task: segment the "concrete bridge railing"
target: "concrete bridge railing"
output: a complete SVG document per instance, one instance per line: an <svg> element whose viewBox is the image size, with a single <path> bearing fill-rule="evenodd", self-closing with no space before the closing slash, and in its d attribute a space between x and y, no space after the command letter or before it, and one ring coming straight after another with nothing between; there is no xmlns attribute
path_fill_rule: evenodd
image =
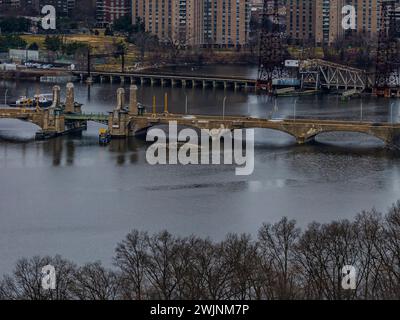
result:
<svg viewBox="0 0 400 320"><path fill-rule="evenodd" d="M131 120L133 125L130 128L128 135L134 135L137 131L142 131L157 125L167 125L172 121L176 121L178 125L191 127L199 129L218 129L222 128L227 130L258 128L270 129L286 133L294 137L298 144L306 143L312 140L320 134L330 132L352 132L366 134L377 138L384 142L387 146L392 147L400 148L400 124L393 125L385 123L379 124L364 122L327 121L311 119L297 120L284 120L280 121L243 117L227 117L223 120L219 117L197 115L192 119L187 119L181 115L167 114L169 115L153 115L149 114L142 117L135 117Z"/></svg>

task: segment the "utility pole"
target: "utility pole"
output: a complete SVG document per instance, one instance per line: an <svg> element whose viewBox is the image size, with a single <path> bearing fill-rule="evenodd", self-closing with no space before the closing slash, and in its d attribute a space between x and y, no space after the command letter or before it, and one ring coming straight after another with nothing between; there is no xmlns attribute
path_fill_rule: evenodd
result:
<svg viewBox="0 0 400 320"><path fill-rule="evenodd" d="M125 71L125 54L124 50L122 50L121 55L121 72L124 73Z"/></svg>
<svg viewBox="0 0 400 320"><path fill-rule="evenodd" d="M87 68L88 78L92 77L91 76L91 58L90 45L88 45L87 58Z"/></svg>

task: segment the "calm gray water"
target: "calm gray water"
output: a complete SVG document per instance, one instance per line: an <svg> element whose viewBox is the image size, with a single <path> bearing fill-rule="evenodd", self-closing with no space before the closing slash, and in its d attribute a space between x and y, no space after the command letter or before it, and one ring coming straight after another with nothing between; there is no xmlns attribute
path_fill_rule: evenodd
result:
<svg viewBox="0 0 400 320"><path fill-rule="evenodd" d="M150 166L145 161L146 142L136 138L114 141L106 147L99 147L97 139L99 124L91 123L82 138L65 137L43 142L33 141L36 127L29 123L6 119L0 122L0 274L10 272L17 259L26 256L60 254L79 263L99 260L110 266L115 245L133 228L153 232L166 229L175 234L209 236L214 239L221 239L229 232L246 232L255 235L262 222L275 222L283 216L294 217L302 227L314 220L321 222L353 217L360 210L374 207L383 211L393 202L400 198L400 154L384 148L381 142L374 138L360 134L340 133L320 135L314 144L297 146L291 137L283 133L267 130L256 130L255 171L251 176L235 176L234 166L184 166L180 165ZM163 92L168 92L171 112L183 112L187 95L190 113L221 114L223 98L227 96L226 113L281 118L293 116L295 98L280 98L273 113L273 102L264 97L249 93L207 89L139 88L138 99L149 106L154 94L157 98L158 109L162 110ZM323 97L303 97L296 100L296 113L298 117L349 119L360 119L362 103L363 119L374 121L399 121L399 104L396 100L356 99L344 103L331 94ZM109 111L115 103L115 94L118 84L94 84L89 91L86 85L76 84L77 99L84 104L84 110L90 112ZM21 94L33 94L40 88L40 92L49 92L51 85L26 82L0 82L0 100L7 86L12 100ZM254 72L239 68L237 72Z"/></svg>

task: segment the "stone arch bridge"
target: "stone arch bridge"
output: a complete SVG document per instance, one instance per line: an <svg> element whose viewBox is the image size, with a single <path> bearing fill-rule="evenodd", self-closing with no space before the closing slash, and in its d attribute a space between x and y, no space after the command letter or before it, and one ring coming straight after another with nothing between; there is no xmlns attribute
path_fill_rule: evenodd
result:
<svg viewBox="0 0 400 320"><path fill-rule="evenodd" d="M108 113L95 114L82 112L81 105L74 101L74 93L73 86L70 82L67 86L66 102L61 103L59 97L60 88L56 85L53 89L53 105L47 109L0 108L0 118L13 118L31 122L39 126L42 130L38 133L37 138L46 138L67 133L85 130L88 121L93 121L108 125L109 132L113 138L121 138L134 135L157 125L167 125L174 120L178 125L211 130L218 133L218 130L227 130L254 128L260 128L271 129L287 133L294 137L299 144L305 143L313 139L319 134L327 132L356 132L371 135L381 140L389 147L400 148L400 124L350 121L307 119L296 119L274 120L248 117L244 116L221 116L173 114L168 112L166 104L164 113L145 112L137 102L136 95L137 88L134 84L130 88L130 95L128 105L125 104L125 93L123 88L117 89L117 105Z"/></svg>

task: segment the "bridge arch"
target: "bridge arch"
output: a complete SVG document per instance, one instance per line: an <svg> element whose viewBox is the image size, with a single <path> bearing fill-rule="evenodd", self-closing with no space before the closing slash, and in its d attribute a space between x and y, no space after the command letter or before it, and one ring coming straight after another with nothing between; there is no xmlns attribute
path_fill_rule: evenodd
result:
<svg viewBox="0 0 400 320"><path fill-rule="evenodd" d="M0 140L20 141L31 140L35 135L37 131L41 129L41 127L31 121L24 120L13 118L0 118Z"/></svg>
<svg viewBox="0 0 400 320"><path fill-rule="evenodd" d="M328 130L323 130L312 135L310 135L308 139L314 139L319 136L323 136L324 134L335 133L346 133L357 134L374 138L374 139L383 143L386 144L389 142L386 135L376 134L378 133L363 130L359 130L351 129L347 130L341 129L330 129Z"/></svg>
<svg viewBox="0 0 400 320"><path fill-rule="evenodd" d="M319 127L313 128L306 128L303 130L296 129L289 126L281 125L283 126L271 127L261 127L263 128L253 126L245 127L251 129L266 129L278 132L284 133L292 137L300 144L306 143L313 140L320 135L332 133L351 133L360 134L372 137L386 144L390 144L392 142L388 136L386 132L378 130L379 126L376 126L377 130L361 129L357 129L353 127L349 128L336 128L338 129L331 128L327 129Z"/></svg>
<svg viewBox="0 0 400 320"><path fill-rule="evenodd" d="M163 127L168 128L168 124L166 123L157 123L141 125L137 125L131 121L128 124L128 128L129 132L134 133L134 135L141 136L145 136L150 128L161 128ZM193 124L194 125L184 124L178 124L178 130L181 128L189 128L194 130L198 133L202 128Z"/></svg>
<svg viewBox="0 0 400 320"><path fill-rule="evenodd" d="M16 122L22 122L31 124L33 127L41 129L42 128L42 124L37 121L34 120L30 118L23 118L8 116L10 117L5 116L1 116L3 117L0 117L0 122L3 120L12 120Z"/></svg>
<svg viewBox="0 0 400 320"><path fill-rule="evenodd" d="M288 129L282 128L265 127L261 127L249 126L250 127L245 127L245 129L249 129L264 130L268 130L276 132L280 132L281 133L286 134L289 136L295 138L293 139L297 139L297 135L292 131Z"/></svg>

